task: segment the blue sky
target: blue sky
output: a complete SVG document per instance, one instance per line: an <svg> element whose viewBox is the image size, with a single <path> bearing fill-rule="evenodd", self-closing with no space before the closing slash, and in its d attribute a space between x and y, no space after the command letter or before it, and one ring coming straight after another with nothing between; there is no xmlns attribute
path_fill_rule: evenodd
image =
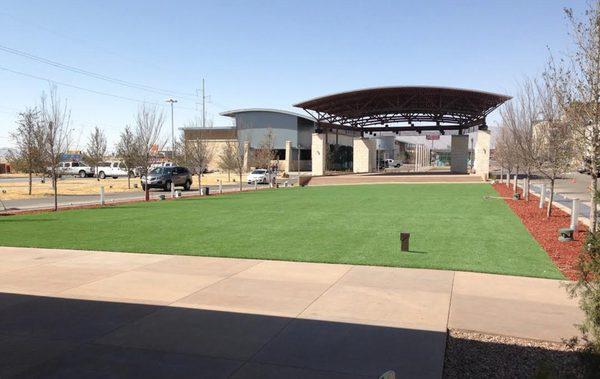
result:
<svg viewBox="0 0 600 379"><path fill-rule="evenodd" d="M550 48L559 55L571 46L562 9L567 5L581 12L586 1L535 0L521 1L311 1L132 1L38 1L4 2L0 9L0 45L96 73L131 82L168 90L179 100L175 110L175 127L200 116L194 95L204 77L210 98L207 113L217 126L230 125L231 120L217 115L224 110L251 107L262 107L295 110L291 104L316 96L365 87L420 84L461 87L512 94L518 81L525 75L537 75L543 68ZM140 101L164 103L165 95L122 86L63 70L0 50L0 146L10 146L9 132L15 127L16 112L36 103L42 91L48 89L48 82L17 74L6 69L135 100L127 100L92 93L58 84L58 92L71 106L76 147L83 148L91 128L97 125L105 130L112 144L124 126L133 120Z"/></svg>

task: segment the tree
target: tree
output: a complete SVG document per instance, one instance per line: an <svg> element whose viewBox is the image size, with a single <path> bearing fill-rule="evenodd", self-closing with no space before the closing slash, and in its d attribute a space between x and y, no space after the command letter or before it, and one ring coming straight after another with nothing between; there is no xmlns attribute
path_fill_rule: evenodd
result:
<svg viewBox="0 0 600 379"><path fill-rule="evenodd" d="M141 167L141 174L143 178L142 183L143 183L149 172L150 167L154 161L155 152L157 152L164 147L165 142L161 135L164 122L164 114L158 111L157 107L144 104L139 107L136 118L136 123L134 133L136 144L138 148L138 161L137 166ZM145 200L149 202L149 187L143 184L145 195Z"/></svg>
<svg viewBox="0 0 600 379"><path fill-rule="evenodd" d="M275 140L273 132L269 127L257 149L253 150L253 165L257 168L269 169L272 163L272 161L276 159L276 153L274 149L274 140Z"/></svg>
<svg viewBox="0 0 600 379"><path fill-rule="evenodd" d="M106 137L104 133L99 127L95 126L90 135L88 141L87 147L85 153L85 158L88 164L89 164L93 167L96 167L103 161L107 151L107 141Z"/></svg>
<svg viewBox="0 0 600 379"><path fill-rule="evenodd" d="M52 184L54 192L54 211L58 210L58 204L57 200L58 196L57 182L58 174L58 167L62 157L68 150L70 131L70 111L66 103L63 107L61 100L57 94L56 87L51 87L49 97L42 93L41 100L41 117L43 125L43 142L42 161L48 166L51 176Z"/></svg>
<svg viewBox="0 0 600 379"><path fill-rule="evenodd" d="M514 151L514 141L513 136L508 127L502 124L499 129L495 143L495 155L496 159L503 168L506 169L509 179L513 169L517 166Z"/></svg>
<svg viewBox="0 0 600 379"><path fill-rule="evenodd" d="M33 173L43 168L42 159L44 131L40 118L40 112L35 108L31 108L19 114L18 126L15 132L10 134L14 141L16 149L10 153L9 158L10 162L19 162L28 175L28 194L32 195L32 179Z"/></svg>
<svg viewBox="0 0 600 379"><path fill-rule="evenodd" d="M127 125L122 133L121 133L119 141L117 144L116 152L117 156L121 159L127 168L128 186L129 190L131 187L131 177L132 171L140 161L139 152L139 147L135 136L130 126Z"/></svg>
<svg viewBox="0 0 600 379"><path fill-rule="evenodd" d="M500 110L502 123L507 129L510 134L511 152L512 156L509 158L515 164L523 169L526 175L526 180L524 188L525 201L529 201L529 195L530 181L532 170L540 165L540 160L539 149L535 135L535 127L539 111L537 92L537 82L527 78L523 83L519 92L512 101L506 103Z"/></svg>
<svg viewBox="0 0 600 379"><path fill-rule="evenodd" d="M231 179L230 173L235 170L236 166L237 144L232 141L227 142L219 155L218 163L218 167L222 170L227 171L228 175L228 180L230 183Z"/></svg>
<svg viewBox="0 0 600 379"><path fill-rule="evenodd" d="M181 148L181 152L177 152L178 160L185 163L187 166L192 168L193 172L197 174L199 186L198 190L200 194L202 190L202 175L208 167L208 164L212 161L214 154L214 146L208 142L208 140L204 137L202 132L200 132L195 140L184 140L183 135L179 144L178 144Z"/></svg>
<svg viewBox="0 0 600 379"><path fill-rule="evenodd" d="M234 141L228 141L220 156L219 167L233 171L238 174L239 180L239 190L242 191L243 187L242 178L247 166L247 159L249 151L249 143L238 139Z"/></svg>
<svg viewBox="0 0 600 379"><path fill-rule="evenodd" d="M542 121L538 123L534 126L534 138L539 157L536 161L538 170L550 181L550 197L547 209L547 217L551 217L554 194L554 188L556 179L568 172L572 164L575 153L573 139L573 131L561 110L560 104L555 92L552 87L551 83L545 81L542 83L538 83L536 91L539 99L539 110Z"/></svg>
<svg viewBox="0 0 600 379"><path fill-rule="evenodd" d="M590 212L590 231L594 233L598 230L598 195L598 170L600 166L600 1L590 2L582 20L576 17L572 9L565 9L566 18L570 26L570 33L574 46L573 51L563 60L557 62L551 57L546 75L553 84L553 88L564 112L590 164L591 179L590 194L591 201Z"/></svg>

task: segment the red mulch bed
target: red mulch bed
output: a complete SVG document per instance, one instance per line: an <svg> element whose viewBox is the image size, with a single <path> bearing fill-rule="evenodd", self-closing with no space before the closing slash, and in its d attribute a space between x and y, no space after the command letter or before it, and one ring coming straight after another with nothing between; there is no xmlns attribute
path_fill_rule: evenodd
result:
<svg viewBox="0 0 600 379"><path fill-rule="evenodd" d="M505 201L520 219L537 242L541 245L553 262L564 275L571 280L576 280L578 276L575 267L577 263L579 254L583 246L588 228L580 222L577 229L574 234L574 241L570 242L562 242L558 241L558 229L570 226L570 215L557 207L553 206L551 218L546 218L546 205L543 210L539 208L539 197L534 195L530 194L530 200L526 202L523 198L517 201L510 199L505 199ZM494 184L493 186L498 193L503 197L508 198L512 197L513 193L512 184L509 188L504 184ZM523 195L522 188L517 191Z"/></svg>

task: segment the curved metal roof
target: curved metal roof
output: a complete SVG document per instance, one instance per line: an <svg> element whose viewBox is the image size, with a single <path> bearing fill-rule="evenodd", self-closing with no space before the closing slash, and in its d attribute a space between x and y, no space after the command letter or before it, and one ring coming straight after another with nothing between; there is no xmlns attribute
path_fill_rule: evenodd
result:
<svg viewBox="0 0 600 379"><path fill-rule="evenodd" d="M371 126L369 130L458 130L473 128L485 128L485 117L500 105L512 97L494 93L457 88L421 86L399 86L397 87L387 87L371 88L333 94L308 100L294 105L305 110L323 124L328 124L332 127L341 126L348 126L352 128L360 128ZM428 122L435 125L421 125ZM383 127L373 128L375 124Z"/></svg>
<svg viewBox="0 0 600 379"><path fill-rule="evenodd" d="M275 109L267 108L248 108L244 109L239 109L221 112L220 115L230 117L234 117L238 114L242 113L255 112L268 112L273 113L284 114L302 118L315 122L316 120L311 116L301 114L289 111Z"/></svg>

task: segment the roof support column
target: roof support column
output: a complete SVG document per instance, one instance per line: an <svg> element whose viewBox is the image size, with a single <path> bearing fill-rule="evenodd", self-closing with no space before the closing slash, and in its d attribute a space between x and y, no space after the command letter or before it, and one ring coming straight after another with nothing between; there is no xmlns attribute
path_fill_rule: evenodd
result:
<svg viewBox="0 0 600 379"><path fill-rule="evenodd" d="M474 152L474 169L476 174L481 176L483 180L487 180L489 175L490 168L489 167L490 156L491 136L490 132L487 130L479 130L475 133L476 135L476 140Z"/></svg>
<svg viewBox="0 0 600 379"><path fill-rule="evenodd" d="M468 135L451 135L451 158L450 156L451 163L451 172L458 174L464 174L468 173L468 160L469 154L468 147L469 139Z"/></svg>
<svg viewBox="0 0 600 379"><path fill-rule="evenodd" d="M312 166L312 176L324 176L326 168L326 163L327 145L325 139L325 135L321 133L313 133L312 136L311 154Z"/></svg>
<svg viewBox="0 0 600 379"><path fill-rule="evenodd" d="M362 138L355 138L353 142L353 173L363 173L374 172L376 165L376 142L374 139Z"/></svg>

